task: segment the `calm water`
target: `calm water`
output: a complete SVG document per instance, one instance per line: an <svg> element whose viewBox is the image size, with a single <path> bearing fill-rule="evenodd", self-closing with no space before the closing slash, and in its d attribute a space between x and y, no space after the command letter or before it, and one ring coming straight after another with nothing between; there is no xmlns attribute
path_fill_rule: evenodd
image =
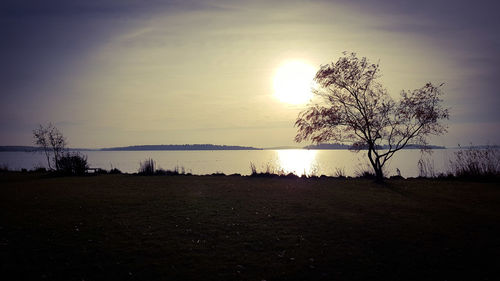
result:
<svg viewBox="0 0 500 281"><path fill-rule="evenodd" d="M343 169L346 175L351 176L368 164L366 152L362 151L358 153L342 150L253 150L249 151L87 151L82 153L87 155L90 166L107 169L117 168L124 172L133 173L138 171L139 163L147 158L155 159L158 167L171 170L177 167L184 167L185 171L195 174L209 174L219 172L227 174L237 173L245 175L251 174L250 163L254 164L258 171L265 171L269 165L272 170L301 175L334 175L336 169ZM0 165L5 165L11 170L29 169L46 166L46 160L42 154L30 152L0 152ZM413 177L418 176L418 170L417 163L421 156L420 150L403 150L396 153L386 170L388 176L396 174L396 168L400 169L402 176L407 177ZM434 150L430 157L434 164L435 170L441 172L447 172L449 160L455 150L449 149Z"/></svg>

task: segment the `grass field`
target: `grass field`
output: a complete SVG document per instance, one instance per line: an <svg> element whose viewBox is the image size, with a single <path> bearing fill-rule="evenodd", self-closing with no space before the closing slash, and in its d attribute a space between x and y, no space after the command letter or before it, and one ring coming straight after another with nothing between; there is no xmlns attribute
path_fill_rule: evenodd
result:
<svg viewBox="0 0 500 281"><path fill-rule="evenodd" d="M8 172L0 174L0 256L2 280L310 280L492 280L500 277L500 188L497 183L464 182L453 180L391 180L384 186L360 179L341 179L259 178L228 176L160 176L109 175L49 178L38 175Z"/></svg>

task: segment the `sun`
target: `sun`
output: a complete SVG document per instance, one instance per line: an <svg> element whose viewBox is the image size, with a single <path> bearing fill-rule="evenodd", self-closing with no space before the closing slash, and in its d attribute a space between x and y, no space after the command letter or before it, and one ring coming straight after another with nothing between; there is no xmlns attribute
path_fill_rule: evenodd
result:
<svg viewBox="0 0 500 281"><path fill-rule="evenodd" d="M295 60L283 63L277 70L273 80L274 94L277 99L282 102L292 104L303 104L308 102L312 97L311 89L313 85L313 80L317 70L311 65L302 61Z"/></svg>

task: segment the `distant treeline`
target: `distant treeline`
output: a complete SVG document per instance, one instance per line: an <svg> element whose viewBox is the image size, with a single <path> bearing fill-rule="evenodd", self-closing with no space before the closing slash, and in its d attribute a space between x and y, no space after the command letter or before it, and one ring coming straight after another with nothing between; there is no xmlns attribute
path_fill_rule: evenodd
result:
<svg viewBox="0 0 500 281"><path fill-rule="evenodd" d="M0 152L4 151L5 152L32 152L43 151L43 148L31 146L0 146ZM99 149L95 149L75 148L68 148L68 150L73 151L90 151L97 150Z"/></svg>
<svg viewBox="0 0 500 281"><path fill-rule="evenodd" d="M334 143L335 144L321 144L305 146L304 149L329 149L333 150L350 149L351 147L350 145ZM422 149L422 145L409 144L403 149ZM434 149L446 149L446 147L442 146L428 145L427 148ZM382 146L378 146L379 149L383 149L390 148L386 145ZM366 149L368 148L367 146ZM361 148L364 149L366 148Z"/></svg>
<svg viewBox="0 0 500 281"><path fill-rule="evenodd" d="M212 144L185 144L181 145L138 145L122 147L116 147L97 149L73 148L68 148L72 151L145 151L180 150L178 151L185 150L264 150L261 148L243 146L215 145ZM302 148L304 149L319 149L342 150L351 149L350 145L334 143L335 144L325 144L309 145ZM31 146L0 146L0 151L23 152L31 152L40 151L42 148ZM480 145L482 146L473 146L474 149L493 148L495 149L500 148L498 145L486 146ZM421 149L421 145L407 145L404 149ZM273 148L266 148L269 149L302 149L298 147L275 147ZM435 149L446 149L446 147L442 146L429 145L428 148ZM382 149L387 147L379 147ZM461 147L453 147L457 149Z"/></svg>
<svg viewBox="0 0 500 281"><path fill-rule="evenodd" d="M323 144L311 145L305 146L304 149L349 149L352 147L349 145L335 143L333 144L328 144L322 143Z"/></svg>
<svg viewBox="0 0 500 281"><path fill-rule="evenodd" d="M26 146L0 146L0 151L20 152L29 152L38 151L42 149L38 147Z"/></svg>
<svg viewBox="0 0 500 281"><path fill-rule="evenodd" d="M465 149L463 148L470 149L500 149L500 145L476 145L460 146L461 145L454 147L451 148L456 149Z"/></svg>
<svg viewBox="0 0 500 281"><path fill-rule="evenodd" d="M170 150L260 150L259 148L240 146L215 145L211 144L185 144L183 145L141 145L121 147L106 148L100 149L103 151L149 151Z"/></svg>

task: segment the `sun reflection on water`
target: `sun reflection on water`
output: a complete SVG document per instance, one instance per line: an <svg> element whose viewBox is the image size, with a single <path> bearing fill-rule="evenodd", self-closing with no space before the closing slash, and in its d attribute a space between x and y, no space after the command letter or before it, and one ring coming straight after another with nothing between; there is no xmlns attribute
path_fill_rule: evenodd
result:
<svg viewBox="0 0 500 281"><path fill-rule="evenodd" d="M317 150L277 150L278 159L278 163L281 170L287 174L292 172L298 176L306 175L307 176L313 175L317 173L317 167L316 158Z"/></svg>

